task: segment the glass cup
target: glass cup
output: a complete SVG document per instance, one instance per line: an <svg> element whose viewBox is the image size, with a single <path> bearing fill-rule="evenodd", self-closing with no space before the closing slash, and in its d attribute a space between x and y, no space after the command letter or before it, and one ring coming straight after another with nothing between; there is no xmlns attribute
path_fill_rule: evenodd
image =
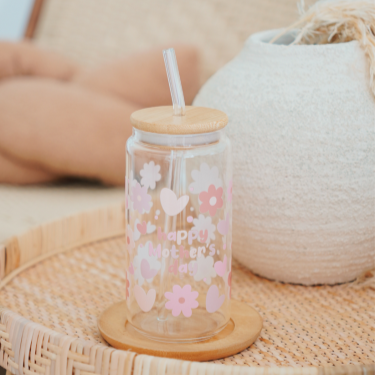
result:
<svg viewBox="0 0 375 375"><path fill-rule="evenodd" d="M227 324L230 318L232 215L232 160L231 145L223 129L197 134L160 134L133 128L133 133L126 144L126 285L127 319L137 331L154 340L166 342L182 343L206 340L221 331Z"/></svg>

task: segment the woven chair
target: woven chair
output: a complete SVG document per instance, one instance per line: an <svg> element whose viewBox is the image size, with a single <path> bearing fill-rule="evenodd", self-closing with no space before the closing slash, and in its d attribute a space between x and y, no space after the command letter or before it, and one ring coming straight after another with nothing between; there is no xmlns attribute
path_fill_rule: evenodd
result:
<svg viewBox="0 0 375 375"><path fill-rule="evenodd" d="M298 18L297 0L191 0L187 1L173 0L61 0L47 0L35 36L36 41L39 45L54 49L86 64L93 64L108 60L152 46L163 45L176 41L194 44L200 48L203 56L203 79L206 79L231 59L240 51L245 40L254 32L288 26ZM306 7L315 0L306 0Z"/></svg>

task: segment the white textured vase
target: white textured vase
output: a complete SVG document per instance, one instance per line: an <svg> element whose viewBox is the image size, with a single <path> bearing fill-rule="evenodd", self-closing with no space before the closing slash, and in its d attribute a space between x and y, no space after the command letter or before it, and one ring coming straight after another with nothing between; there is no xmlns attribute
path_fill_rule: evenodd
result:
<svg viewBox="0 0 375 375"><path fill-rule="evenodd" d="M365 54L357 42L325 45L287 45L292 39L292 35L284 36L277 45L267 43L278 31L257 33L248 39L241 53L208 81L195 99L195 105L220 109L229 115L229 124L227 132L233 143L234 159L234 179L233 248L234 256L256 273L280 281L305 284L338 283L353 280L364 271L375 267L375 99L369 87L369 67Z"/></svg>

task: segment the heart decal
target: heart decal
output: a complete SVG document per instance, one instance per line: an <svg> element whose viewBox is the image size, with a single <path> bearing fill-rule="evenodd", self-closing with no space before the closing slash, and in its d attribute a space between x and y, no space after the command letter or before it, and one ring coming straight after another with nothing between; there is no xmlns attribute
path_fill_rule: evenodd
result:
<svg viewBox="0 0 375 375"><path fill-rule="evenodd" d="M150 220L147 224L147 232L148 234L152 233L156 230L156 226L152 224L151 224Z"/></svg>
<svg viewBox="0 0 375 375"><path fill-rule="evenodd" d="M214 266L214 268L216 272L219 276L223 277L226 271L227 263L227 257L225 254L223 262L221 261L217 261Z"/></svg>
<svg viewBox="0 0 375 375"><path fill-rule="evenodd" d="M216 285L212 285L208 290L206 297L206 309L209 313L213 313L220 309L220 308L224 302L225 298L225 294L219 296L219 291L217 286Z"/></svg>
<svg viewBox="0 0 375 375"><path fill-rule="evenodd" d="M129 273L133 275L134 273L134 268L132 263L130 263L129 269Z"/></svg>
<svg viewBox="0 0 375 375"><path fill-rule="evenodd" d="M133 291L136 300L138 304L142 311L147 312L151 310L155 302L156 296L156 291L155 289L151 289L146 293L143 288L138 285L135 285Z"/></svg>
<svg viewBox="0 0 375 375"><path fill-rule="evenodd" d="M228 233L229 229L230 222L229 217L229 213L225 216L227 217L223 220L220 220L217 226L217 228L220 234L225 235Z"/></svg>
<svg viewBox="0 0 375 375"><path fill-rule="evenodd" d="M187 195L181 196L178 200L176 194L171 190L167 188L163 188L161 191L160 195L160 199L162 207L166 214L170 216L175 216L178 214L185 208L189 201L189 196Z"/></svg>
<svg viewBox="0 0 375 375"><path fill-rule="evenodd" d="M158 272L159 271L155 269L151 269L149 263L146 259L143 259L141 262L141 274L144 279L151 279L155 277Z"/></svg>
<svg viewBox="0 0 375 375"><path fill-rule="evenodd" d="M137 218L135 221L134 225L134 229L133 236L134 241L138 241L141 235L140 231L138 229L138 225L140 224L140 220Z"/></svg>
<svg viewBox="0 0 375 375"><path fill-rule="evenodd" d="M145 221L143 221L142 224L138 223L137 226L138 231L142 234L146 234L147 232L147 225Z"/></svg>

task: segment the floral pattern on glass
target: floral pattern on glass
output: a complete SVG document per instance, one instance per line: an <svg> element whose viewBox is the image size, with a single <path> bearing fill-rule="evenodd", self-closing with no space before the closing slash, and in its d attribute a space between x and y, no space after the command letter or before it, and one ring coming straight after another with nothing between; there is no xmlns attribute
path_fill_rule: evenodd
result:
<svg viewBox="0 0 375 375"><path fill-rule="evenodd" d="M200 206L200 212L203 213L209 212L210 216L215 216L216 213L219 208L223 207L223 201L222 197L223 193L223 189L224 188L220 187L216 189L214 185L210 185L208 189L208 191L202 191L199 195L199 200L202 202Z"/></svg>
<svg viewBox="0 0 375 375"><path fill-rule="evenodd" d="M178 284L173 286L173 292L166 292L165 296L169 301L165 305L166 309L172 310L172 315L176 317L182 313L187 318L192 315L192 309L197 308L199 304L196 300L199 294L197 291L192 291L191 285L188 284L181 288Z"/></svg>

